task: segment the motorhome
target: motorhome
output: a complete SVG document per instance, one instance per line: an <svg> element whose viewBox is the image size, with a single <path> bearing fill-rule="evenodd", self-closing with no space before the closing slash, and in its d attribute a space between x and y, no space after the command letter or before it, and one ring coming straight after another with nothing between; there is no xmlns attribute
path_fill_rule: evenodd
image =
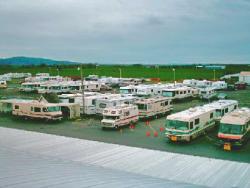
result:
<svg viewBox="0 0 250 188"><path fill-rule="evenodd" d="M3 89L7 88L7 82L5 81L1 81L0 79L0 89Z"/></svg>
<svg viewBox="0 0 250 188"><path fill-rule="evenodd" d="M33 119L55 120L61 120L63 116L62 115L61 109L60 106L57 105L59 104L49 103L42 97L38 100L29 100L17 101L13 103L13 105L12 114L15 116Z"/></svg>
<svg viewBox="0 0 250 188"><path fill-rule="evenodd" d="M204 88L199 88L199 94L201 99L204 100L209 100L215 98L217 94L215 90L215 88L211 87L202 87Z"/></svg>
<svg viewBox="0 0 250 188"><path fill-rule="evenodd" d="M113 94L109 95L104 97L105 98L100 98L96 99L96 111L97 115L102 115L104 108L109 108L122 105L123 104L133 104L136 100L137 98L133 96L122 96L119 94Z"/></svg>
<svg viewBox="0 0 250 188"><path fill-rule="evenodd" d="M232 111L234 112L229 113L222 118L220 122L220 126L218 134L218 138L220 139L220 146L221 146L226 150L230 150L234 147L239 147L246 143L249 140L250 136L250 109L248 108L242 108Z"/></svg>
<svg viewBox="0 0 250 188"><path fill-rule="evenodd" d="M139 114L139 118L143 119L151 117L155 117L159 116L164 115L174 109L173 108L173 107L171 99L164 97L158 96L160 97L155 97L142 99L138 99L134 104L138 106Z"/></svg>
<svg viewBox="0 0 250 188"><path fill-rule="evenodd" d="M133 124L137 122L139 118L138 115L138 110L137 106L133 105L130 105L124 104L122 105L113 107L105 108L103 111L103 118L101 122L101 126L104 128L118 128L126 125Z"/></svg>
<svg viewBox="0 0 250 188"><path fill-rule="evenodd" d="M151 84L149 85L140 85L136 86L137 91L136 94L138 96L146 97L153 96L161 96L162 94L162 90L174 84Z"/></svg>
<svg viewBox="0 0 250 188"><path fill-rule="evenodd" d="M38 90L40 87L41 83L39 82L24 82L23 84L22 82L20 89L18 90L25 92L34 92L38 91Z"/></svg>
<svg viewBox="0 0 250 188"><path fill-rule="evenodd" d="M205 106L201 106L201 107L190 108L190 109L183 111L167 116L166 125L166 130L165 134L168 139L174 142L179 141L186 141L188 142L202 134L203 134L208 130L214 127L216 123L215 120L216 112L214 108L212 107Z"/></svg>
<svg viewBox="0 0 250 188"><path fill-rule="evenodd" d="M217 100L219 101L215 101L211 103L204 105L206 107L210 107L215 109L216 111L215 119L218 120L219 120L225 115L233 111L238 108L238 101L234 100Z"/></svg>
<svg viewBox="0 0 250 188"><path fill-rule="evenodd" d="M199 94L199 89L185 86L173 86L162 90L162 96L167 97L173 100L179 100L192 97L197 97Z"/></svg>
<svg viewBox="0 0 250 188"><path fill-rule="evenodd" d="M129 86L120 87L120 94L127 95L127 94L136 95L137 91L137 87L134 85L127 85Z"/></svg>
<svg viewBox="0 0 250 188"><path fill-rule="evenodd" d="M224 81L214 81L216 82L212 82L211 88L212 87L216 90L226 90L227 88L227 83Z"/></svg>

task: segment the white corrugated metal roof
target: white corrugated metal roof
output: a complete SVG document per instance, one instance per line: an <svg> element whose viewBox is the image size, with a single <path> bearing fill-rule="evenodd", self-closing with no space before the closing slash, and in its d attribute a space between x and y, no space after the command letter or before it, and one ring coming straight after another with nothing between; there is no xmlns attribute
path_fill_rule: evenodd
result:
<svg viewBox="0 0 250 188"><path fill-rule="evenodd" d="M23 178L21 182L29 183L27 187L32 187L32 185L39 185L45 179L48 185L57 182L61 186L65 185L61 183L66 180L65 187L69 187L66 183L72 183L76 187L84 187L84 184L92 182L99 183L99 187L103 187L101 183L106 182L112 183L113 180L120 185L134 187L143 186L148 183L143 179L158 179L154 181L159 181L159 186L152 183L151 186L162 187L160 180L168 182L176 182L195 185L214 187L250 187L250 164L186 155L140 148L124 146L93 141L65 137L27 131L4 128L0 128L0 157L3 156L2 151L5 148L11 152L25 153L28 158L22 166L22 162L11 162L14 155L17 160L19 155L10 154L10 159L6 161L1 159L0 177L0 184L8 182L16 182L13 187L21 187L19 179ZM77 168L83 176L79 181L77 174ZM48 176L43 169L49 169L48 172L54 175ZM101 170L106 170L113 175L108 176ZM90 166L90 172L88 170L84 171L85 166ZM68 166L76 164L76 169ZM36 179L33 184L31 177ZM94 176L88 177L89 172L90 173ZM129 182L132 184L126 185L123 184ZM178 183L174 186L168 185L174 187L178 186ZM64 172L69 174L62 175ZM32 176L28 177L31 172ZM138 177L138 181L134 180ZM164 184L167 188L168 184ZM61 163L57 164L58 160Z"/></svg>

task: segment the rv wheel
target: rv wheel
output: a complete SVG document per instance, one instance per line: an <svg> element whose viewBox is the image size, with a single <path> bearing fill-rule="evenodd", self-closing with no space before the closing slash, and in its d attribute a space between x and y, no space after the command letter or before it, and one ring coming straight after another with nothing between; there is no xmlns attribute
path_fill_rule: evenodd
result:
<svg viewBox="0 0 250 188"><path fill-rule="evenodd" d="M118 125L115 125L115 128L118 129L119 128Z"/></svg>

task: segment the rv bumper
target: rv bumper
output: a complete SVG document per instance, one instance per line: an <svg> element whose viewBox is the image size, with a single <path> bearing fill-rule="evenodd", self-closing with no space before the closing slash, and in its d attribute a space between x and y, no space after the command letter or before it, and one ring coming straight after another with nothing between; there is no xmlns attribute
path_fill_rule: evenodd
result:
<svg viewBox="0 0 250 188"><path fill-rule="evenodd" d="M185 141L189 142L190 140L190 136L188 135L180 135L166 134L166 136L170 141L175 142L181 141Z"/></svg>

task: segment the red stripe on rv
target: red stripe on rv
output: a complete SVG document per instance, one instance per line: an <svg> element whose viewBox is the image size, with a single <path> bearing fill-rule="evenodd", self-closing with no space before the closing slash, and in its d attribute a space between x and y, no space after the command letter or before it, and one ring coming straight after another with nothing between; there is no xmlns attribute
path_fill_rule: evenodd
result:
<svg viewBox="0 0 250 188"><path fill-rule="evenodd" d="M242 135L237 135L225 134L219 133L218 136L219 138L223 138L235 140L238 140L242 138Z"/></svg>

